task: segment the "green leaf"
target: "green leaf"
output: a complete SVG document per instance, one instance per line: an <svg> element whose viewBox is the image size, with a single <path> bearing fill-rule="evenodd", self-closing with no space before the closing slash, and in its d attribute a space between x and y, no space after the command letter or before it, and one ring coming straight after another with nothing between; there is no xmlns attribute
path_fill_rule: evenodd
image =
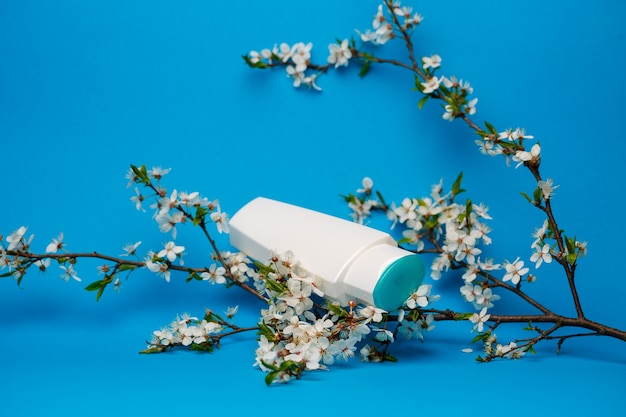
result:
<svg viewBox="0 0 626 417"><path fill-rule="evenodd" d="M452 197L453 198L457 195L465 191L465 190L461 188L462 176L463 178L463 173L461 172L456 179L453 184L451 189Z"/></svg>
<svg viewBox="0 0 626 417"><path fill-rule="evenodd" d="M134 173L137 177L136 182L144 183L145 184L149 184L150 182L147 172L146 166L142 164L141 168L131 164L131 168Z"/></svg>
<svg viewBox="0 0 626 417"><path fill-rule="evenodd" d="M249 55L243 55L242 57L248 66L252 68L263 69L269 68L268 67L268 66L265 62L261 61L259 61L253 62Z"/></svg>
<svg viewBox="0 0 626 417"><path fill-rule="evenodd" d="M520 193L529 203L533 203L533 200L524 192L520 192Z"/></svg>
<svg viewBox="0 0 626 417"><path fill-rule="evenodd" d="M522 350L525 352L530 352L532 354L536 354L536 352L534 348L534 344L532 343Z"/></svg>
<svg viewBox="0 0 626 417"><path fill-rule="evenodd" d="M574 265L577 259L577 254L575 253L571 253L573 254L568 254L566 257L566 259L570 265Z"/></svg>
<svg viewBox="0 0 626 417"><path fill-rule="evenodd" d="M85 290L90 291L94 291L98 290L102 287L103 281L104 280L99 280L94 282L93 282L86 287L85 286Z"/></svg>
<svg viewBox="0 0 626 417"><path fill-rule="evenodd" d="M467 320L474 315L472 314L474 313L458 313L454 315L454 320L456 321Z"/></svg>
<svg viewBox="0 0 626 417"><path fill-rule="evenodd" d="M383 206L387 206L387 205L381 193L380 193L377 189L376 194L380 201L383 205Z"/></svg>
<svg viewBox="0 0 626 417"><path fill-rule="evenodd" d="M371 61L367 60L363 62L363 65L362 65L358 75L362 78L369 73L371 66Z"/></svg>
<svg viewBox="0 0 626 417"><path fill-rule="evenodd" d="M357 197L351 193L347 195L340 195L344 200L347 203L353 203L357 201Z"/></svg>
<svg viewBox="0 0 626 417"><path fill-rule="evenodd" d="M564 236L567 249L569 254L572 254L576 252L576 250L575 239L569 238L571 237Z"/></svg>
<svg viewBox="0 0 626 417"><path fill-rule="evenodd" d="M103 284L98 291L96 295L96 301L98 302L102 295L105 288L106 288L106 284L103 283Z"/></svg>
<svg viewBox="0 0 626 417"><path fill-rule="evenodd" d="M535 204L539 204L541 202L543 195L541 190L538 186L534 191L533 194L534 202Z"/></svg>
<svg viewBox="0 0 626 417"><path fill-rule="evenodd" d="M287 286L283 284L279 283L272 279L267 279L265 282L267 288L279 294L284 292L287 290Z"/></svg>
<svg viewBox="0 0 626 417"><path fill-rule="evenodd" d="M127 271L131 271L136 269L137 267L136 265L128 264L122 264L117 268L119 272Z"/></svg>
<svg viewBox="0 0 626 417"><path fill-rule="evenodd" d="M491 134L497 135L498 133L494 126L489 123L490 122L485 121L484 123L486 127Z"/></svg>
<svg viewBox="0 0 626 417"><path fill-rule="evenodd" d="M468 218L469 220L469 217L471 214L473 210L473 205L471 200L469 198L466 202L466 208L465 206L466 211L466 215Z"/></svg>
<svg viewBox="0 0 626 417"><path fill-rule="evenodd" d="M384 358L384 360L392 362L398 362L398 359L392 355L390 354L386 354Z"/></svg>
<svg viewBox="0 0 626 417"><path fill-rule="evenodd" d="M149 354L160 353L164 352L167 348L166 346L159 346L157 347L153 347L140 351L139 354Z"/></svg>
<svg viewBox="0 0 626 417"><path fill-rule="evenodd" d="M487 332L479 333L473 338L471 343L476 343L474 342L482 341L484 342L490 338L491 332L489 331L485 331Z"/></svg>
<svg viewBox="0 0 626 417"><path fill-rule="evenodd" d="M206 343L202 343L198 344L194 343L190 346L190 350L202 352L207 353L213 353L214 351L214 347L213 343L204 342Z"/></svg>
<svg viewBox="0 0 626 417"><path fill-rule="evenodd" d="M193 219L193 225L196 226L203 223L206 215L209 214L209 211L202 207L197 207L195 215Z"/></svg>
<svg viewBox="0 0 626 417"><path fill-rule="evenodd" d="M186 282L189 282L194 279L200 281L202 281L203 280L201 276L196 272L191 272L187 278L186 277Z"/></svg>
<svg viewBox="0 0 626 417"><path fill-rule="evenodd" d="M428 95L424 95L420 101L418 103L418 109L421 110L423 109L423 107L428 100L430 96Z"/></svg>
<svg viewBox="0 0 626 417"><path fill-rule="evenodd" d="M416 74L415 76L415 86L414 90L416 90L423 93L423 92L425 88L421 81L421 80Z"/></svg>
<svg viewBox="0 0 626 417"><path fill-rule="evenodd" d="M270 265L268 265L261 263L257 261L254 261L254 264L257 269L259 273L266 274L266 275L270 273L275 272L274 268Z"/></svg>
<svg viewBox="0 0 626 417"><path fill-rule="evenodd" d="M281 373L278 371L273 371L268 373L267 373L264 379L267 386L270 386L273 382L279 375Z"/></svg>
<svg viewBox="0 0 626 417"><path fill-rule="evenodd" d="M268 340L273 340L275 336L275 335L272 329L264 323L260 322L258 325L259 330L257 334L265 336Z"/></svg>
<svg viewBox="0 0 626 417"><path fill-rule="evenodd" d="M334 314L340 317L343 317L347 315L347 311L340 306L339 304L333 303L328 303L327 306L330 311Z"/></svg>

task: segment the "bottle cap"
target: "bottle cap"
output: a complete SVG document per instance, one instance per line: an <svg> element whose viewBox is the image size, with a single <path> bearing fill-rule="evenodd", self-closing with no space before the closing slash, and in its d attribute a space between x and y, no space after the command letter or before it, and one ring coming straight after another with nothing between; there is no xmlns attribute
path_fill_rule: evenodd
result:
<svg viewBox="0 0 626 417"><path fill-rule="evenodd" d="M388 243L383 243L371 247L360 254L347 269L343 280L345 293L348 298L354 298L366 304L371 304L388 312L399 308L422 283L425 274L425 270L421 257L413 253Z"/></svg>
<svg viewBox="0 0 626 417"><path fill-rule="evenodd" d="M374 304L385 310L392 310L402 305L409 297L422 284L425 271L421 257L415 254L411 254L398 259L389 265L382 274L373 292Z"/></svg>

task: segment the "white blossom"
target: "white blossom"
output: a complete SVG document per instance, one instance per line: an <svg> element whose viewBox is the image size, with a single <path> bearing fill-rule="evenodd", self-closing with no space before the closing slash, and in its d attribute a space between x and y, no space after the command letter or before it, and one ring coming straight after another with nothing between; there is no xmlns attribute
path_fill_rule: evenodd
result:
<svg viewBox="0 0 626 417"><path fill-rule="evenodd" d="M440 83L441 83L441 79L437 77L433 76L431 76L424 82L420 82L423 87L423 93L426 94L430 94L439 89Z"/></svg>
<svg viewBox="0 0 626 417"><path fill-rule="evenodd" d="M344 39L340 44L330 44L328 48L330 54L327 60L331 65L334 64L335 68L342 66L347 66L351 57L352 59L352 53L350 49L348 39Z"/></svg>
<svg viewBox="0 0 626 417"><path fill-rule="evenodd" d="M479 332L483 332L484 328L484 324L489 320L491 314L487 314L487 308L483 308L479 313L474 313L469 319L470 322L474 323L474 325L473 329L477 330Z"/></svg>

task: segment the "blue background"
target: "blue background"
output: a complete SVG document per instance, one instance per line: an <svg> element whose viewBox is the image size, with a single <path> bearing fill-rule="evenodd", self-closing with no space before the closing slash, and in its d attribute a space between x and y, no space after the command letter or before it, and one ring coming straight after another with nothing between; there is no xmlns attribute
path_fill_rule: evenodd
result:
<svg viewBox="0 0 626 417"><path fill-rule="evenodd" d="M253 197L264 195L345 217L350 214L338 195L354 191L367 174L390 200L427 195L431 185L443 177L448 185L463 170L468 197L490 206L494 243L489 253L500 260L530 255L531 233L543 220L518 194L534 187L530 174L478 153L466 125L442 121L440 105L431 103L418 112L410 74L394 68L377 67L363 80L355 66L319 78L322 93L295 90L282 71L250 71L240 55L282 42L314 42L313 57L324 62L328 44L368 28L378 3L373 1L259 2L151 1L6 1L0 1L0 147L1 151L0 230L5 236L24 224L35 234L34 249L43 251L51 238L64 231L68 250L120 254L123 244L143 240L142 250L157 249L171 237L160 233L149 213L135 212L124 176L130 163L172 167L165 185L219 199L223 210L231 214ZM219 311L240 304L239 323L254 325L260 304L241 291L201 283L185 284L181 275L168 284L146 271L135 272L118 293L107 292L98 304L83 286L97 278L94 264L82 261L76 267L84 282L62 282L55 270L27 275L20 290L12 279L0 280L0 415L162 415L174 412L219 415L228 412L292 412L301 415L399 413L467 416L484 410L505 415L623 415L626 364L625 343L601 338L569 340L557 357L553 342L540 345L538 354L521 360L479 364L462 351L472 337L468 324L440 323L425 343L397 343L394 349L400 363L366 364L354 361L308 375L293 384L265 388L262 373L252 367L256 343L251 334L227 340L214 356L184 352L149 356L137 355L153 331L183 312L201 315L206 307ZM476 121L488 120L500 130L521 126L542 141L543 173L560 185L553 201L562 229L589 243L589 254L580 264L577 281L588 318L626 329L623 308L626 285L623 275L624 198L622 105L626 92L625 26L626 4L618 1L422 1L411 4L426 17L414 40L419 55L441 54L444 74L470 80L479 99ZM562 314L574 312L562 276L553 264L541 269L531 293ZM206 265L209 248L196 229L180 229L178 243L187 246L186 264ZM460 280L436 282L436 292L456 296ZM525 307L505 298L497 311L510 313ZM400 43L383 48L392 56L403 53Z"/></svg>

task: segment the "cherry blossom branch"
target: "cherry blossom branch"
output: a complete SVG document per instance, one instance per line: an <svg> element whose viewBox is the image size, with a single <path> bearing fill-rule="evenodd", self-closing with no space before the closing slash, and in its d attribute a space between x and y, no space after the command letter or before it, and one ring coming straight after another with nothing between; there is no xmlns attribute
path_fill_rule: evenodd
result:
<svg viewBox="0 0 626 417"><path fill-rule="evenodd" d="M116 257L99 253L95 251L82 253L78 252L56 253L35 253L18 250L7 250L4 252L6 256L19 258L22 264L21 268L26 269L36 264L36 262L48 259L59 261L61 264L66 263L74 264L79 259L98 259L107 261L114 264L112 268L107 266L106 271L102 271L110 275L114 275L120 272L128 271L129 272L139 268L147 268L147 263L144 261L135 261ZM180 265L176 265L168 262L167 267L168 270L183 272L193 275L199 275L203 273L209 273L210 269L206 267L188 267ZM225 273L225 277L233 284L250 293L261 300L267 301L267 299L257 291L245 283L239 281L230 273ZM226 266L228 264L222 260ZM44 266L43 270L47 269ZM10 276L10 273L5 276Z"/></svg>
<svg viewBox="0 0 626 417"><path fill-rule="evenodd" d="M474 306L477 312L459 312L431 307L441 296L431 294L432 284L422 284L394 311L388 312L374 306L358 305L352 300L344 307L325 298L316 278L306 270L292 253L275 254L264 264L252 262L244 253L222 252L207 225L213 222L219 233L228 232L228 220L217 202L200 197L198 193L168 192L159 181L169 170L132 165L127 177L130 185L144 186L156 200L154 217L161 231L176 239L177 226L187 222L199 227L210 246L210 258L217 262L208 267L190 267L182 265L183 247L170 240L159 252L149 251L146 257L133 260L92 252L67 252L61 234L49 244L45 253L33 253L30 249L32 238L25 237L26 227L22 227L0 241L0 271L9 268L0 277L14 277L19 284L29 268L45 270L55 260L63 271L63 279L81 281L73 267L81 259L99 259L107 262L97 270L105 277L88 285L86 290L97 291L97 300L110 283L117 287L119 274L145 268L169 281L172 270L188 274L188 279L239 287L265 303L257 326L240 327L231 321L239 307L229 307L224 318L209 309L201 319L182 315L167 326L153 332L145 353L156 353L178 348L210 352L218 348L223 338L246 332L258 331L255 365L266 373L266 384L298 378L307 370L326 369L336 361L352 359L359 345L359 358L368 361L395 361L388 348L399 337L423 339L437 321L461 321L473 323L474 342L483 342L485 353L477 358L484 362L499 358L520 358L541 341L557 340L557 352L565 341L575 337L604 336L626 341L626 332L585 318L575 283L577 260L586 254L586 243L570 238L560 229L551 204L553 190L552 179L544 180L540 172L540 145L536 142L528 151L525 141L533 139L520 128L499 132L487 121L482 128L470 118L476 111L477 98L469 99L473 91L468 82L437 75L442 65L438 54L418 59L411 36L423 18L396 0L384 0L374 18L371 29L359 35L364 44L379 46L394 38L402 38L408 53L408 61L377 57L348 38L331 45L326 65L311 63L311 44L281 45L243 56L248 66L258 69L284 67L296 87L303 85L319 90L317 76L356 60L361 64L361 77L367 73L372 63L396 66L410 71L415 77L415 89L421 93L420 108L430 99L443 101L445 121L460 119L480 137L477 143L484 154L503 157L528 169L538 184L531 196L521 194L545 215L544 225L534 232L532 261L536 268L554 259L564 270L576 311L576 318L558 314L525 292L522 286L537 280L519 258L498 264L491 259L481 260L481 244L490 245L487 208L468 199L462 205L455 200L462 191L460 175L446 194L441 183L433 186L429 197L404 199L401 204L387 203L380 192L373 192L371 178L364 179L362 189L345 197L355 221L362 222L374 211L384 212L393 224L404 228L399 245L415 245L414 253L435 255L430 270L431 279L438 280L447 270L462 270L464 285L459 289L463 298ZM496 288L506 290L538 310L540 314L492 314L488 311L500 297L491 291ZM518 338L506 344L498 343L496 331L502 324L527 323L525 330L533 332L531 337ZM132 199L139 211L146 197L136 187ZM590 331L561 335L557 331L573 327ZM135 255L139 242L126 248L127 255ZM502 269L505 275L498 277L494 271ZM536 324L552 324L546 330Z"/></svg>
<svg viewBox="0 0 626 417"><path fill-rule="evenodd" d="M153 338L149 343L147 349L140 351L141 354L145 354L162 353L168 350L179 348L187 348L192 350L210 353L216 348L220 349L222 339L241 333L260 330L258 326L250 327L240 327L228 320L225 320L220 316L212 311L208 310L202 319L185 315L176 318L169 327L158 330L153 332ZM237 312L237 308L231 308L227 313L230 321Z"/></svg>
<svg viewBox="0 0 626 417"><path fill-rule="evenodd" d="M593 332L580 334L582 336L591 335L606 336L621 340L626 341L626 331L625 331L584 318L578 317L567 317L557 314L552 313L548 314L534 314L513 315L491 314L489 320L493 325L494 328L503 323L551 323L555 325L553 329L541 339L549 340L562 338L564 336L558 336L546 337L559 328L571 327L587 329ZM461 313L450 310L427 309L423 309L423 313L433 313L435 321L458 321L464 319L468 313ZM569 335L564 338L569 338L575 337L578 335ZM537 330L534 326L531 330Z"/></svg>
<svg viewBox="0 0 626 417"><path fill-rule="evenodd" d="M549 335L562 327L571 327L584 328L592 331L594 335L607 336L626 341L626 332L588 319L581 315L575 318L568 317L554 313L548 308L524 292L519 285L514 286L502 281L487 271L479 270L477 274L484 277L490 284L482 284L487 287L495 286L511 292L542 312L543 314L506 315L490 314L484 321L492 324L492 331L502 323L529 323L533 322L554 323L555 325L549 332L541 331L539 335L526 344L530 346L535 344L541 340L562 339L559 337ZM442 321L467 319L470 314L456 312L449 310L423 309L422 313L434 313L434 321ZM427 235L434 248L430 250L423 250L418 253L429 253L443 254L445 253L431 229ZM467 269L470 265L465 262L455 262L449 269ZM388 211L390 208L384 203L373 205L374 210ZM577 333L566 338L576 337ZM586 332L579 335L588 335ZM559 347L563 343L560 340Z"/></svg>
<svg viewBox="0 0 626 417"><path fill-rule="evenodd" d="M408 70L416 76L415 87L423 94L418 106L420 108L431 98L444 102L445 111L443 118L450 121L460 119L482 138L477 141L484 154L505 156L508 164L512 160L530 171L538 185L532 198L523 193L528 201L544 213L547 220L533 245L536 267L553 259L563 268L576 311L578 323L584 328L590 327L601 334L608 334L623 340L623 333L617 329L603 331L599 324L588 320L584 315L575 282L575 275L578 258L585 255L586 243L569 238L559 227L551 202L554 187L551 179L544 180L540 172L540 147L537 142L528 151L524 140L535 139L520 129L499 132L487 121L484 129L470 118L476 111L476 100L467 98L474 92L468 82L459 81L455 78L435 75L441 66L441 59L437 54L417 60L411 36L414 29L421 21L419 14L412 14L411 7L401 6L399 1L384 0L374 18L371 29L364 33L358 32L364 44L383 45L397 36L403 40L408 54L408 63L404 61L378 57L356 45L355 41L344 40L329 46L328 64L318 65L311 62L311 45L296 44L291 48L284 44L274 52L252 53L244 58L251 67L263 69L268 54L281 62L276 66L286 66L288 75L294 78L294 86L306 85L320 89L315 83L316 76L305 75L307 70L326 72L330 69L348 65L349 60L357 60L362 64L360 76L367 74L372 63L392 65ZM478 283L483 289L502 288L514 294L542 312L545 320L556 323L556 329L571 323L571 319L556 314L521 290L522 278L528 270L520 259L506 263L507 273L503 279L498 278L488 271L477 269L475 264L445 257L464 259L465 255L459 251L451 255L444 248L438 232L427 228L417 240L426 239L434 247L425 251L439 254L443 264L436 267L439 274L439 268L462 269L473 272L471 280L481 277ZM370 209L383 211L394 216L394 207L390 208L379 195L381 201L373 202L350 195L346 200L354 208L356 221L367 217ZM486 308L475 318L477 325L488 322L494 323L497 316L486 314ZM464 214L467 224L460 224L463 233L473 233L470 221L471 209ZM508 321L526 321L537 316L509 316ZM473 297L472 291L483 291L464 288L465 296ZM473 258L474 247L467 246L467 254ZM401 209L401 216L412 218L409 210L405 212ZM454 245L467 245L466 241L460 238ZM548 338L547 333L532 342ZM527 281L536 280L534 276L528 275ZM452 198L460 191L452 190ZM513 285L506 283L507 279L512 280ZM424 248L415 251L421 253Z"/></svg>
<svg viewBox="0 0 626 417"><path fill-rule="evenodd" d="M547 217L555 236L554 239L559 247L559 254L555 257L564 270L578 317L584 317L582 307L575 283L575 275L576 263L567 261L563 256L567 252L563 242L564 240L552 209L550 199L545 197L543 207L538 200L535 205L543 211ZM398 18L398 7L394 1L388 0L383 1L389 10L395 28L401 33L406 45L409 55L411 63L411 70L421 78L424 88L430 80L431 77L421 71L415 57L413 44L411 39L410 28L405 25L401 24ZM527 160L522 163L526 166L538 183L543 181L539 171L539 159L532 158ZM467 112L461 112L457 117L461 118L467 125L483 137L490 135L471 120ZM431 96L437 99L446 101L446 94L441 94L441 90L435 90L425 97ZM524 152L524 148L520 145L516 152ZM390 63L397 66L395 62L386 62L381 59L380 63Z"/></svg>

